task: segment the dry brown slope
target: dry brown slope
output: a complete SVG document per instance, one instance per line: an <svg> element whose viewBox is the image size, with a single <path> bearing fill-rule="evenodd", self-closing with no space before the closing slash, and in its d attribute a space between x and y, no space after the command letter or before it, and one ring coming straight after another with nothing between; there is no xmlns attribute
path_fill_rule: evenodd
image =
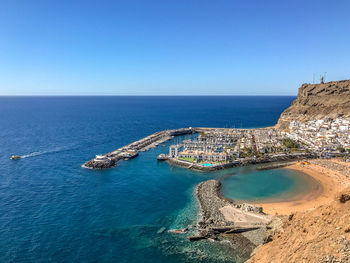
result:
<svg viewBox="0 0 350 263"><path fill-rule="evenodd" d="M278 122L277 127L283 129L287 129L291 120L299 120L304 121L315 118L327 118L350 117L350 80L343 80L341 81L334 81L321 84L303 84L299 89L298 94L298 98L293 102L291 106L282 113Z"/></svg>
<svg viewBox="0 0 350 263"><path fill-rule="evenodd" d="M272 241L262 246L248 262L253 263L308 262L332 263L339 262L344 263L350 261L350 188L346 188L331 204L321 206L315 210L293 214L284 220L283 225L283 229L272 237Z"/></svg>

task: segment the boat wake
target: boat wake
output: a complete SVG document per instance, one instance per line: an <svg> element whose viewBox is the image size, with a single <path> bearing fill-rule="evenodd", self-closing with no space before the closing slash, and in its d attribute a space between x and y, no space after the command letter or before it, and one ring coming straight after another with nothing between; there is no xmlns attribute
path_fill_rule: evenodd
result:
<svg viewBox="0 0 350 263"><path fill-rule="evenodd" d="M46 154L56 153L64 151L70 150L73 148L71 147L58 147L50 150L40 151L33 152L25 155L18 156L22 159L32 157L38 156Z"/></svg>
<svg viewBox="0 0 350 263"><path fill-rule="evenodd" d="M13 159L22 159L39 156L41 155L50 154L67 151L76 150L83 148L94 146L107 143L108 142L112 140L107 140L101 143L79 144L73 144L68 146L60 147L56 147L52 149L49 150L37 151L23 155L14 155L10 158ZM86 168L88 167L83 167Z"/></svg>
<svg viewBox="0 0 350 263"><path fill-rule="evenodd" d="M20 156L21 158L22 159L36 156L44 154L48 152L49 151L41 151L43 152L38 151L40 152L35 152L28 154Z"/></svg>

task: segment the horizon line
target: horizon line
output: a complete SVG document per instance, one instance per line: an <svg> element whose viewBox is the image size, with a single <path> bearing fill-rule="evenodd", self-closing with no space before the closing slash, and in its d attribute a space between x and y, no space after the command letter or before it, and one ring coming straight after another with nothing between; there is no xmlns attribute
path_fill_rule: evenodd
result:
<svg viewBox="0 0 350 263"><path fill-rule="evenodd" d="M17 95L11 94L5 95L7 94L0 94L0 97L213 97L234 96L241 97L245 96L248 97L261 96L265 96L286 97L297 97L297 95L265 95L257 94L259 95L243 94L239 95L229 94L224 94L220 95L216 94L212 95L209 94L205 95L197 95L193 94L181 95L183 94L177 95L142 95L144 94L137 95L133 94L135 95L119 94L121 95L113 94L108 94L104 95L98 94L85 95L81 94L51 94L53 95L45 94L21 94Z"/></svg>

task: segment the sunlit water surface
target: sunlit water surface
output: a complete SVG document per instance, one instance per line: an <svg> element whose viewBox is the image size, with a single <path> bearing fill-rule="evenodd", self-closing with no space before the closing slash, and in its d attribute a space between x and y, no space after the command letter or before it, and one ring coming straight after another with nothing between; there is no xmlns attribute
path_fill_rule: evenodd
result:
<svg viewBox="0 0 350 263"><path fill-rule="evenodd" d="M275 125L280 113L293 101L292 97L6 97L0 97L0 262L203 262L239 262L238 254L227 245L204 241L191 243L183 236L160 231L163 226L167 229L182 228L196 221L197 216L196 201L192 193L199 182L213 178L226 178L225 192L228 196L249 199L273 196L293 187L295 181L288 171L282 170L264 171L259 176L235 169L213 173L201 173L171 166L164 162L157 162L156 155L167 152L167 146L162 146L151 150L130 161L122 162L114 169L95 171L81 168L81 164L98 154L108 152L159 130L193 126L253 128ZM13 153L27 157L16 161L9 159Z"/></svg>

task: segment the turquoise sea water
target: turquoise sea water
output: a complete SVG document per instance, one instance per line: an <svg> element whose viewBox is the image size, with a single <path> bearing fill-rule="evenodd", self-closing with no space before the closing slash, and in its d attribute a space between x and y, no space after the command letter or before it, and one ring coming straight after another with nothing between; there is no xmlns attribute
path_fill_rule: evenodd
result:
<svg viewBox="0 0 350 263"><path fill-rule="evenodd" d="M252 167L241 167L233 170L231 176L225 177L222 181L222 192L225 197L233 199L242 200L263 202L276 201L289 201L294 199L296 195L301 195L305 194L313 188L317 186L317 182L310 177L301 172L287 169L283 169L257 170Z"/></svg>
<svg viewBox="0 0 350 263"><path fill-rule="evenodd" d="M193 126L226 127L260 127L274 125L280 114L292 101L294 97L0 97L0 262L201 262L240 262L239 251L232 250L228 245L206 242L189 243L184 236L161 232L162 228L171 229L184 227L196 220L197 212L193 190L199 182L213 178L227 178L228 194L240 192L239 197L250 199L261 197L261 189L254 191L248 187L256 181L239 170L230 170L213 173L201 173L171 166L155 159L157 155L168 151L167 147L161 146L144 153L132 160L119 163L118 167L109 170L95 171L81 168L81 164L98 154L108 152L159 130ZM273 195L293 185L294 180L288 180L281 176L271 175L278 184L264 192ZM9 160L12 153L27 157L16 161ZM270 174L264 174L264 178L271 179ZM260 180L262 186L269 180ZM238 178L238 187L233 181Z"/></svg>

